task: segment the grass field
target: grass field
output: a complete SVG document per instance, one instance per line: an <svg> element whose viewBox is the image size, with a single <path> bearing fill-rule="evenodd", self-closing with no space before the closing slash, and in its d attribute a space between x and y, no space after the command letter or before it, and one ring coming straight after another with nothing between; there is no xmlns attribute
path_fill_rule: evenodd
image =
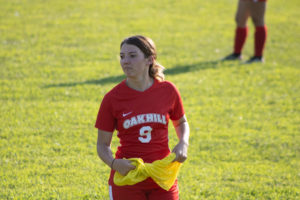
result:
<svg viewBox="0 0 300 200"><path fill-rule="evenodd" d="M100 102L104 94L123 79L118 59L119 45L122 39L132 34L141 34L151 37L156 43L158 51L158 61L167 68L166 79L175 83L181 93L191 129L191 134L188 160L182 166L179 177L180 196L181 200L216 199L268 199L273 200L300 199L300 35L300 0L269 0L266 18L268 29L268 38L265 53L266 63L246 65L239 62L230 62L224 63L217 61L232 51L234 27L234 16L237 0L217 0L203 1L189 0L129 1L64 0L0 0L0 166L0 199L109 199L107 181L110 169L102 163L96 154L96 140L97 132L94 125ZM249 20L250 33L244 50L245 58L251 57L253 51L253 26ZM176 140L174 129L170 125L170 146L174 147ZM118 141L114 136L112 148L115 152Z"/></svg>

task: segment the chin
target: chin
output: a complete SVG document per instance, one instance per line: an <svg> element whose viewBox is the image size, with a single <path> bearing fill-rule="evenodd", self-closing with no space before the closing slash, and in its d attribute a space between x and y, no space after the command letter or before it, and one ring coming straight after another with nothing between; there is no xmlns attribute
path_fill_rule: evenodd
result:
<svg viewBox="0 0 300 200"><path fill-rule="evenodd" d="M134 78L135 76L133 73L129 72L125 72L126 77L130 78Z"/></svg>

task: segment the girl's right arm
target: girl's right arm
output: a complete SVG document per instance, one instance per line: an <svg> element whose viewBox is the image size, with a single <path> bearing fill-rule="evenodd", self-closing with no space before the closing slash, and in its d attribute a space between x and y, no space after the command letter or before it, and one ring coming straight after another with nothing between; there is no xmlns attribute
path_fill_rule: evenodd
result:
<svg viewBox="0 0 300 200"><path fill-rule="evenodd" d="M112 139L112 132L109 132L98 129L97 149L98 155L102 161L108 165L108 166L114 170L118 171L121 175L125 176L129 171L135 169L135 166L131 164L129 160L123 159L114 159L112 155L111 147L110 147Z"/></svg>

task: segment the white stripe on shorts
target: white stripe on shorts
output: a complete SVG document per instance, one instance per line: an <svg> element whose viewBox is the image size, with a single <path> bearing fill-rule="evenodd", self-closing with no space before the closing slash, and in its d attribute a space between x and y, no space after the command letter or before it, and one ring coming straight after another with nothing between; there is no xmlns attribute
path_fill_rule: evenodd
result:
<svg viewBox="0 0 300 200"><path fill-rule="evenodd" d="M109 192L110 200L113 200L112 189L111 185L109 185Z"/></svg>

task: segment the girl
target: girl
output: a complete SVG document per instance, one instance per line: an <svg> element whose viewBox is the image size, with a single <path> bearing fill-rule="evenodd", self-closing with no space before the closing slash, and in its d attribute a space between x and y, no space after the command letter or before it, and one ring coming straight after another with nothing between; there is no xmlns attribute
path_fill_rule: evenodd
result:
<svg viewBox="0 0 300 200"><path fill-rule="evenodd" d="M102 161L108 165L111 169L109 181L110 199L119 200L175 200L179 199L177 181L177 179L169 191L162 189L150 178L147 179L134 185L118 186L114 184L113 179L116 170L122 175L126 175L131 170L136 169L127 158L142 158L144 162L151 163L156 160L162 159L170 154L170 150L168 146L168 122L171 118L180 142L172 150L176 155L174 161L183 162L187 159L187 153L189 141L189 126L185 116L181 98L179 92L172 83L164 80L163 67L157 63L156 58L157 58L155 45L151 39L143 36L138 35L124 39L121 44L120 55L120 64L127 78L120 83L104 96L98 114L95 126L98 130L98 135L97 148L98 154ZM120 142L114 159L110 147L113 133L116 128L118 135Z"/></svg>

